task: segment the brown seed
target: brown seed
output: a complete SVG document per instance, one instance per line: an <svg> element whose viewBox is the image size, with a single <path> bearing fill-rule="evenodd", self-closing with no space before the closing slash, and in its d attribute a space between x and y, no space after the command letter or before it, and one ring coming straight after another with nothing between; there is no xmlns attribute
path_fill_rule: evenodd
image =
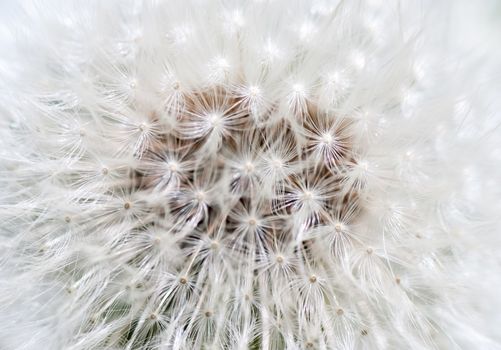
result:
<svg viewBox="0 0 501 350"><path fill-rule="evenodd" d="M344 310L340 308L338 310L337 308L336 314L340 316L344 314Z"/></svg>
<svg viewBox="0 0 501 350"><path fill-rule="evenodd" d="M317 277L315 275L311 275L309 279L310 283L314 283L317 282Z"/></svg>
<svg viewBox="0 0 501 350"><path fill-rule="evenodd" d="M124 209L129 210L131 207L131 203L130 202L126 202L125 204L124 202Z"/></svg>
<svg viewBox="0 0 501 350"><path fill-rule="evenodd" d="M184 285L185 284L187 283L187 278L183 277L182 276L179 280L180 283Z"/></svg>
<svg viewBox="0 0 501 350"><path fill-rule="evenodd" d="M361 334L362 336L366 336L368 333L368 331L364 329L361 331Z"/></svg>

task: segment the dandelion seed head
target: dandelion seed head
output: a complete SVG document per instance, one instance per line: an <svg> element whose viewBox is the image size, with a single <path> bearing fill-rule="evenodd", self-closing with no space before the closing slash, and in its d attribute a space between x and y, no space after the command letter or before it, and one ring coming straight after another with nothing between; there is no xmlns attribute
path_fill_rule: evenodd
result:
<svg viewBox="0 0 501 350"><path fill-rule="evenodd" d="M498 64L500 55L495 35L478 34L492 30L479 5L460 0L448 6L427 1L389 2L311 1L120 1L79 3L51 0L43 7L28 2L1 6L0 41L0 135L0 348L13 349L367 349L499 348L498 328L499 216L501 194L498 187L500 151Z"/></svg>

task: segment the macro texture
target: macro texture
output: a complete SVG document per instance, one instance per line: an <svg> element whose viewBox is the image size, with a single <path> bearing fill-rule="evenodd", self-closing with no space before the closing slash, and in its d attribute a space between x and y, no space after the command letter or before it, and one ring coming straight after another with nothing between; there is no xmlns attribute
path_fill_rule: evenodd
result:
<svg viewBox="0 0 501 350"><path fill-rule="evenodd" d="M52 1L2 4L0 36L0 349L146 349L500 349L500 234L501 124L499 25L495 20L496 7L488 1L362 1L244 0Z"/></svg>

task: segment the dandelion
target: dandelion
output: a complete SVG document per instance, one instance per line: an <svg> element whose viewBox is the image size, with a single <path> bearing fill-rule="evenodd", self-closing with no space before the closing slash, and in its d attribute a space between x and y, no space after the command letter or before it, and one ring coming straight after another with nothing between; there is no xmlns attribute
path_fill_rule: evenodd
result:
<svg viewBox="0 0 501 350"><path fill-rule="evenodd" d="M491 2L371 1L276 0L232 1L99 1L77 2L50 0L43 6L33 1L0 4L0 349L274 349L501 349L499 330L500 248L500 122L498 25L491 20Z"/></svg>

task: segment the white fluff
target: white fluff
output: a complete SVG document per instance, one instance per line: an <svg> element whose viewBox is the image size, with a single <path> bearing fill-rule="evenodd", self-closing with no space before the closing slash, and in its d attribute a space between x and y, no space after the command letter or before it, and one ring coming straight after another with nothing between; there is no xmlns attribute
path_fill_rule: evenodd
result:
<svg viewBox="0 0 501 350"><path fill-rule="evenodd" d="M500 349L501 197L501 124L499 21L494 19L495 4L488 1L335 1L275 0L55 1L1 4L0 48L0 349Z"/></svg>

